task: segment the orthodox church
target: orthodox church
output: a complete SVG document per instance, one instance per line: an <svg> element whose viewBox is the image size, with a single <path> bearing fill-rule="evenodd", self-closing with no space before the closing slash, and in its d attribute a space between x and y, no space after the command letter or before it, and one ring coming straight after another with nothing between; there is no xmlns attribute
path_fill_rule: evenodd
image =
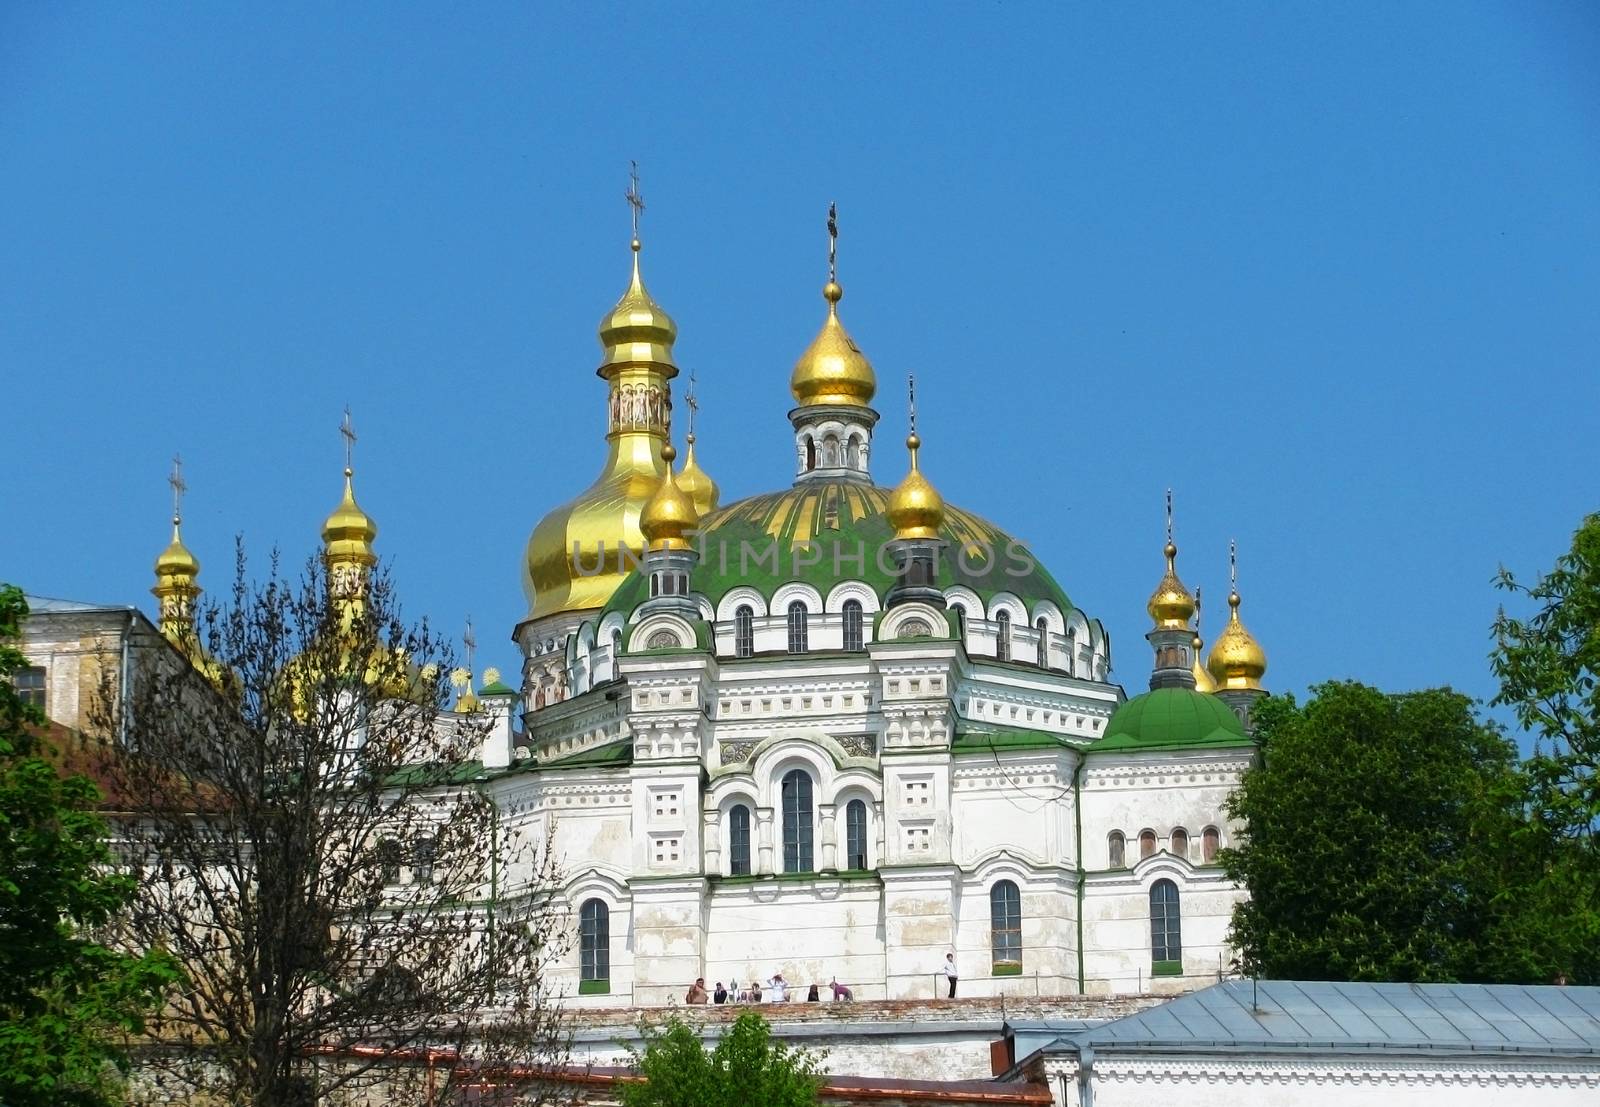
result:
<svg viewBox="0 0 1600 1107"><path fill-rule="evenodd" d="M1238 890L1215 861L1234 833L1223 805L1255 754L1248 721L1267 661L1241 620L1235 589L1226 626L1202 665L1196 596L1179 579L1169 503L1164 569L1149 601L1150 689L1130 699L1111 679L1111 643L1100 621L1079 609L1029 549L983 517L943 501L913 422L903 456L875 448L877 375L841 321L842 290L831 262L821 329L790 372L793 475L784 487L725 505L696 456L692 400L681 462L672 440L675 322L645 289L636 234L627 291L599 325L606 453L596 481L534 526L523 565L530 610L512 634L525 660L517 689L489 670L453 710L488 713L494 724L481 752L481 779L509 823L538 837L553 827L575 939L555 982L579 1006L658 1004L678 999L694 979L847 983L858 999L927 997L946 988L941 967L953 952L961 995L1060 995L1184 991L1215 980L1232 958L1225 937ZM344 496L322 530L333 585L356 588L375 561L376 523L358 506L348 468ZM176 528L156 565L162 629L176 642L186 634L199 569Z"/></svg>

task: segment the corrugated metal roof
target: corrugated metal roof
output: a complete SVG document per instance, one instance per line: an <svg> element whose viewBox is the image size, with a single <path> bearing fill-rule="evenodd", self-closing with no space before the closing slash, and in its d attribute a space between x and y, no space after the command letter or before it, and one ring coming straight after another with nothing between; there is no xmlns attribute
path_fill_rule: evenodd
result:
<svg viewBox="0 0 1600 1107"><path fill-rule="evenodd" d="M82 613L133 610L128 606L105 605L26 594L25 599L32 613Z"/></svg>
<svg viewBox="0 0 1600 1107"><path fill-rule="evenodd" d="M1183 996L1165 1004L1059 1040L1064 1043L1115 1049L1126 1047L1195 1049L1205 1047L1329 1048L1336 1050L1418 1050L1558 1053L1600 1056L1600 987L1266 981L1232 980Z"/></svg>

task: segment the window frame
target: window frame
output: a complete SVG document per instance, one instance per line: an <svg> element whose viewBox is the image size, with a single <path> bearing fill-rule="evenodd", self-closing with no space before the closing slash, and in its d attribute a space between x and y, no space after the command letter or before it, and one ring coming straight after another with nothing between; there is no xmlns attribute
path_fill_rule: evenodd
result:
<svg viewBox="0 0 1600 1107"><path fill-rule="evenodd" d="M412 881L416 884L434 884L434 871L437 860L437 839L430 835L418 835L412 842Z"/></svg>
<svg viewBox="0 0 1600 1107"><path fill-rule="evenodd" d="M1041 616L1036 620L1035 627L1037 635L1037 664L1041 669L1050 669L1049 642L1049 622L1045 616Z"/></svg>
<svg viewBox="0 0 1600 1107"><path fill-rule="evenodd" d="M860 651L864 649L864 607L859 600L849 599L842 605L843 627L843 648L847 651Z"/></svg>
<svg viewBox="0 0 1600 1107"><path fill-rule="evenodd" d="M752 875L750 841L751 819L751 809L746 803L736 803L728 811L729 839L729 876Z"/></svg>
<svg viewBox="0 0 1600 1107"><path fill-rule="evenodd" d="M609 992L610 971L610 951L609 904L597 897L591 897L580 906L579 934L580 960L580 994L603 994Z"/></svg>
<svg viewBox="0 0 1600 1107"><path fill-rule="evenodd" d="M996 638L996 660L1004 662L1011 661L1011 617L1009 611L999 610L995 616Z"/></svg>
<svg viewBox="0 0 1600 1107"><path fill-rule="evenodd" d="M1209 864L1215 864L1217 855L1221 848L1221 837L1219 828L1213 825L1204 828L1201 835L1202 847L1202 863Z"/></svg>
<svg viewBox="0 0 1600 1107"><path fill-rule="evenodd" d="M23 703L35 707L42 713L46 712L48 700L48 674L46 666L26 665L16 670L11 680L18 697Z"/></svg>
<svg viewBox="0 0 1600 1107"><path fill-rule="evenodd" d="M864 800L857 798L849 800L845 807L846 841L846 863L844 868L850 871L864 871L869 868L868 859L867 806Z"/></svg>
<svg viewBox="0 0 1600 1107"><path fill-rule="evenodd" d="M740 658L753 657L754 647L754 610L750 604L741 604L735 609L733 618L734 656Z"/></svg>
<svg viewBox="0 0 1600 1107"><path fill-rule="evenodd" d="M786 610L787 632L787 652L791 654L802 654L808 652L809 644L809 627L808 623L809 613L804 601L797 599L790 602Z"/></svg>
<svg viewBox="0 0 1600 1107"><path fill-rule="evenodd" d="M1175 882L1166 877L1151 884L1149 895L1152 970L1155 975L1182 975L1182 937L1181 894Z"/></svg>
<svg viewBox="0 0 1600 1107"><path fill-rule="evenodd" d="M1118 870L1127 868L1127 839L1125 834L1119 830L1113 830L1107 835L1109 868Z"/></svg>
<svg viewBox="0 0 1600 1107"><path fill-rule="evenodd" d="M1002 879L993 884L989 891L991 931L991 967L995 975L1020 975L1022 965L1021 910L1020 887L1011 879Z"/></svg>
<svg viewBox="0 0 1600 1107"><path fill-rule="evenodd" d="M783 775L780 785L780 797L782 824L783 870L786 874L814 872L815 813L814 784L809 773L796 767Z"/></svg>

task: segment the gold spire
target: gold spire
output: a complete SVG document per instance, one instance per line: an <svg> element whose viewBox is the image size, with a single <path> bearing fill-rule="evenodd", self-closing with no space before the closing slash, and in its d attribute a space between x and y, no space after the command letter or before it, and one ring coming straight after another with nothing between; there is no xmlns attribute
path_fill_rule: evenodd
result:
<svg viewBox="0 0 1600 1107"><path fill-rule="evenodd" d="M1265 653L1239 619L1240 598L1236 581L1236 546L1230 541L1230 578L1232 586L1228 600L1230 608L1230 620L1213 645L1207 667L1221 691L1242 690L1262 690L1260 679L1268 666Z"/></svg>
<svg viewBox="0 0 1600 1107"><path fill-rule="evenodd" d="M1178 551L1172 536L1172 493L1168 488L1166 502L1166 522L1167 540L1164 552L1167 570L1147 603L1147 610L1157 627L1163 629L1175 629L1187 626L1196 609L1195 600L1176 575L1175 560Z"/></svg>
<svg viewBox="0 0 1600 1107"><path fill-rule="evenodd" d="M468 615L462 640L465 647L467 658L466 666L454 670L451 675L451 683L459 690L454 712L460 714L467 714L477 711L480 705L477 697L472 688L472 677L475 660L476 639L471 618Z"/></svg>
<svg viewBox="0 0 1600 1107"><path fill-rule="evenodd" d="M346 407L340 433L345 440L344 492L340 502L324 522L321 533L324 544L324 558L333 576L339 567L349 565L362 572L374 565L377 559L372 546L378 532L377 524L357 505L353 492L353 448L356 438L352 423L350 409Z"/></svg>
<svg viewBox="0 0 1600 1107"><path fill-rule="evenodd" d="M944 504L939 493L920 471L917 457L921 441L915 430L914 378L907 376L910 412L910 431L906 440L909 456L909 472L890 496L885 515L893 528L895 540L936 539L944 520Z"/></svg>
<svg viewBox="0 0 1600 1107"><path fill-rule="evenodd" d="M156 584L151 590L159 602L160 629L167 638L175 642L193 634L194 604L202 590L196 583L201 564L181 540L181 500L186 487L181 471L181 458L175 455L169 482L173 492L172 541L158 556L154 565Z"/></svg>
<svg viewBox="0 0 1600 1107"><path fill-rule="evenodd" d="M695 390L695 373L691 370L689 384L684 400L689 412L689 427L686 437L685 463L677 477L677 485L693 499L697 515L701 518L705 518L718 508L719 488L712 478L698 466L695 454L696 433L694 429L698 406Z"/></svg>
<svg viewBox="0 0 1600 1107"><path fill-rule="evenodd" d="M1206 694L1216 691L1216 683L1202 662L1202 650L1204 643L1200 633L1201 625L1202 599L1201 588L1196 587L1195 592L1195 630L1192 641L1193 664L1191 670L1195 680L1196 690Z"/></svg>
<svg viewBox="0 0 1600 1107"><path fill-rule="evenodd" d="M640 519L640 528L649 550L685 550L693 547L685 536L696 529L699 520L693 499L677 484L670 465L676 456L676 449L669 443L663 447L662 456L667 465L667 472L657 489L645 504Z"/></svg>
<svg viewBox="0 0 1600 1107"><path fill-rule="evenodd" d="M626 194L633 216L633 267L629 288L600 326L600 339L605 352L597 373L608 382L607 456L595 481L575 498L547 513L534 529L527 546L523 582L531 603L529 619L602 607L636 565L644 544L638 521L644 505L659 485L666 470L660 451L669 434L671 411L670 380L679 373L671 354L677 326L645 289L640 273L638 219L644 207L635 164Z"/></svg>
<svg viewBox="0 0 1600 1107"><path fill-rule="evenodd" d="M870 363L839 321L837 305L843 294L836 278L836 250L837 234L836 205L831 204L828 218L830 275L822 293L829 304L827 317L820 332L797 362L791 376L791 391L799 406L835 405L865 407L870 404L876 389L875 373Z"/></svg>

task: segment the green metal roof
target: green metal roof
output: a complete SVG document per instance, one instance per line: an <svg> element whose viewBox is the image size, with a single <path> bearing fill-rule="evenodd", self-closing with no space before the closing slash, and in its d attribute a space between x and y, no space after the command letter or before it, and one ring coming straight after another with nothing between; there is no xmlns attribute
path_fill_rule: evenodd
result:
<svg viewBox="0 0 1600 1107"><path fill-rule="evenodd" d="M1024 750L1078 748L1080 744L1064 736L1041 730L958 720L951 748L954 754L995 752L1013 750Z"/></svg>
<svg viewBox="0 0 1600 1107"><path fill-rule="evenodd" d="M631 741L625 740L584 750L577 753L557 760L541 763L537 766L541 771L601 767L626 767L633 763L633 746Z"/></svg>
<svg viewBox="0 0 1600 1107"><path fill-rule="evenodd" d="M1185 688L1163 688L1153 690L1128 700L1113 715L1107 725L1104 736L1090 747L1090 753L1136 749L1249 746L1253 744L1239 719L1226 703L1214 696Z"/></svg>

